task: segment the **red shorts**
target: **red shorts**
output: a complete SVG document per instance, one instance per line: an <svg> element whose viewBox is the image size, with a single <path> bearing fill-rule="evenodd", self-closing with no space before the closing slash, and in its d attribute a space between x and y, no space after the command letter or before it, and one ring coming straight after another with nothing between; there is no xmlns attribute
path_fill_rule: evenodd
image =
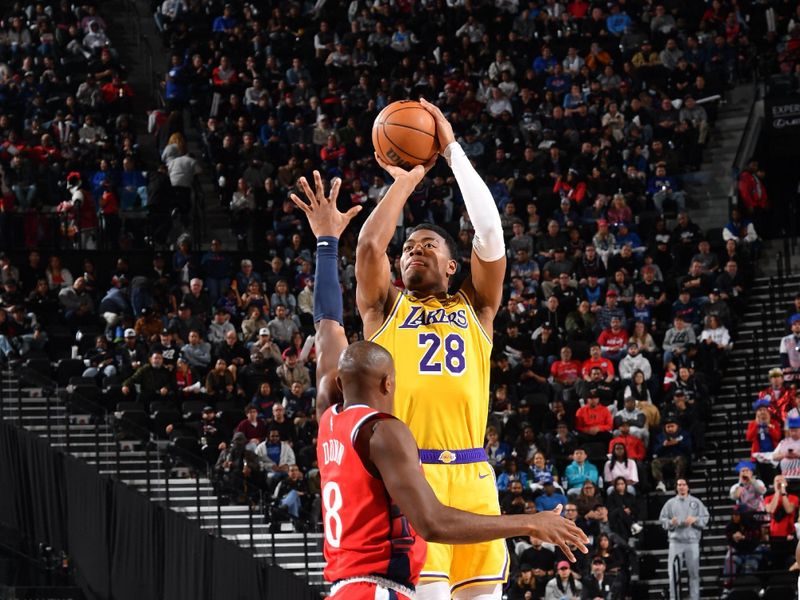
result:
<svg viewBox="0 0 800 600"><path fill-rule="evenodd" d="M412 600L409 596L394 590L375 583L359 581L347 584L337 589L336 593L328 598L330 600Z"/></svg>

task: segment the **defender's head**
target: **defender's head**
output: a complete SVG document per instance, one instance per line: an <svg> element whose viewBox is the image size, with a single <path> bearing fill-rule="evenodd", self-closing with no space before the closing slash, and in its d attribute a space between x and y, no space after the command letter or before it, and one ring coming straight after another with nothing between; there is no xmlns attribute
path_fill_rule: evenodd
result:
<svg viewBox="0 0 800 600"><path fill-rule="evenodd" d="M401 272L403 282L406 288L413 292L421 292L433 294L448 290L449 280L456 272L458 250L455 242L448 232L441 227L433 224L424 223L413 228L403 247L401 259Z"/></svg>
<svg viewBox="0 0 800 600"><path fill-rule="evenodd" d="M395 374L394 365L391 355L382 347L372 342L366 341L360 341L352 344L345 350L339 358L337 384L341 391L346 405L358 403L365 403L382 412L393 413L393 405L395 382Z"/></svg>

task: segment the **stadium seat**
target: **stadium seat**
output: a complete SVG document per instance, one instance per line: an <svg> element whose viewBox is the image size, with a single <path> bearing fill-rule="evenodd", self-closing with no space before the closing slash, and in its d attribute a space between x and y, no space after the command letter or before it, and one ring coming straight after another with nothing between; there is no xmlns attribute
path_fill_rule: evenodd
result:
<svg viewBox="0 0 800 600"><path fill-rule="evenodd" d="M205 401L195 400L187 400L182 403L181 409L184 421L194 421L201 419L203 408L207 404Z"/></svg>
<svg viewBox="0 0 800 600"><path fill-rule="evenodd" d="M81 359L66 358L59 361L56 370L56 380L59 386L63 387L69 383L71 378L80 376L85 371L86 367Z"/></svg>

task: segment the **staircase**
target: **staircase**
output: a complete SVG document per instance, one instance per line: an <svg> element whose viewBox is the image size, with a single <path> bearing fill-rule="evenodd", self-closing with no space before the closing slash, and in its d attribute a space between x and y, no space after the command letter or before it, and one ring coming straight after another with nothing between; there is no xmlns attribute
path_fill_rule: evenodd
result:
<svg viewBox="0 0 800 600"><path fill-rule="evenodd" d="M738 147L746 126L750 109L755 97L755 90L752 83L744 83L725 94L725 101L719 105L717 120L709 132L709 141L703 153L703 162L699 171L682 175L682 180L689 197L692 201L689 212L693 221L703 230L718 228L729 221L729 200L732 182L731 170Z"/></svg>
<svg viewBox="0 0 800 600"><path fill-rule="evenodd" d="M208 477L194 474L184 467L171 466L166 450L167 441L156 441L149 444L127 441L118 442L111 424L89 415L69 414L62 399L42 388L27 387L12 372L0 372L0 388L2 395L0 406L0 419L16 424L49 440L52 446L97 467L99 474L115 478L146 495L154 502L162 503L196 521L202 529L235 541L242 547L251 549L256 557L265 559L304 578L322 594L328 591L322 572L325 565L322 549L324 536L320 533L295 533L289 523L284 523L280 533L270 533L262 511L249 506L220 504Z"/></svg>
<svg viewBox="0 0 800 600"><path fill-rule="evenodd" d="M722 571L727 545L724 532L733 504L729 497L729 489L736 481L734 466L738 461L748 457L750 448L744 437L747 425L752 418L751 405L759 390L767 385L766 371L778 363L778 348L780 339L784 336L783 311L800 288L800 275L786 277L781 287L773 278L773 293L770 292L770 277L757 278L754 282L746 311L742 318L720 391L713 400L713 416L706 433L708 451L704 461L695 463L689 481L691 493L700 498L709 509L712 520L701 541L701 598L718 599L721 593ZM649 579L649 599L660 599L662 591L668 590L667 549L666 536L657 521L658 511L650 510L647 526L648 546L658 545L660 549L642 550L642 554L652 556L656 561L655 578ZM651 508L659 508L672 495L662 495L654 497ZM767 309L774 300L777 307L773 319ZM684 598L688 597L688 587L684 577Z"/></svg>

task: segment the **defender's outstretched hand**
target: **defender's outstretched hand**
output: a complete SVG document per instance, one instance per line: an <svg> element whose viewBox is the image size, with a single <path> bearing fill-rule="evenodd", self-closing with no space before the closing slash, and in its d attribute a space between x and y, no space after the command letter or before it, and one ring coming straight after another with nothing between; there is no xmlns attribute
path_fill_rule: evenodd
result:
<svg viewBox="0 0 800 600"><path fill-rule="evenodd" d="M324 191L324 184L319 172L316 169L313 173L316 188L312 189L305 177L299 177L298 182L308 200L308 204L292 192L290 197L294 204L305 213L315 237L328 236L339 238L350 222L361 210L362 206L356 206L343 213L338 210L336 202L341 185L341 179L337 177L333 179L330 190L330 194L326 197Z"/></svg>
<svg viewBox="0 0 800 600"><path fill-rule="evenodd" d="M585 533L571 520L562 517L562 505L558 504L553 510L545 511L531 515L531 535L547 543L558 545L570 561L575 562L575 557L569 545L575 546L583 554L589 553L586 544L590 541Z"/></svg>
<svg viewBox="0 0 800 600"><path fill-rule="evenodd" d="M436 128L439 144L439 153L443 155L448 145L455 141L455 137L452 126L438 107L421 97L419 101L423 108L429 112L433 117L436 123Z"/></svg>

